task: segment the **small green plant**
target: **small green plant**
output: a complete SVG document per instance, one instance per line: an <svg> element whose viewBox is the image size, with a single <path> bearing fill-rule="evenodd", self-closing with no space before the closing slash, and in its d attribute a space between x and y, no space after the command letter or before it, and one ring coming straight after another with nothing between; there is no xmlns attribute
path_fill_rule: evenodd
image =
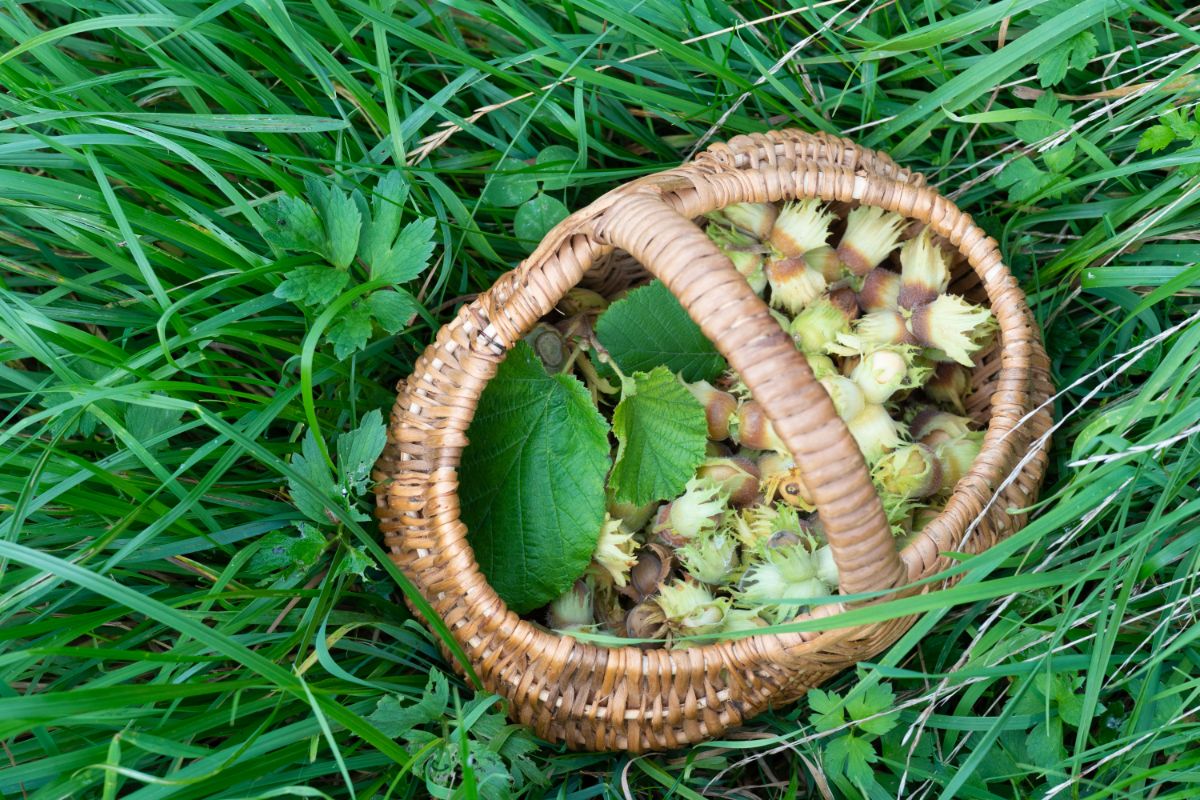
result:
<svg viewBox="0 0 1200 800"><path fill-rule="evenodd" d="M1083 70L1098 51L1098 40L1090 30L1082 30L1070 36L1045 52L1039 54L1037 75L1042 87L1050 87L1061 83L1067 76L1069 69ZM1052 0L1033 6L1032 13L1042 23L1060 24L1063 13L1069 13L1076 4L1075 0Z"/></svg>
<svg viewBox="0 0 1200 800"><path fill-rule="evenodd" d="M427 267L433 251L434 219L428 218L413 221L401 228L401 214L408 191L400 172L392 172L378 182L371 204L357 188L349 192L311 178L304 182L310 202L284 194L263 212L271 229L266 239L279 250L314 254L323 258L328 264L299 266L288 271L274 294L317 312L338 302L338 313L324 335L338 359L344 359L368 345L375 324L391 335L403 330L418 314L428 314L411 291L401 286L418 277ZM344 292L356 277L359 289L348 295ZM373 289L364 294L362 288Z"/></svg>
<svg viewBox="0 0 1200 800"><path fill-rule="evenodd" d="M502 697L479 692L463 703L456 688L452 691L445 675L434 669L421 694L414 699L393 693L380 698L375 709L367 718L381 732L402 742L411 756L410 769L423 780L429 796L448 800L471 797L499 800L518 796L526 790L546 783L546 775L531 758L540 746L524 726L511 724L504 718Z"/></svg>
<svg viewBox="0 0 1200 800"><path fill-rule="evenodd" d="M258 542L258 549L248 563L245 572L250 577L273 578L307 573L315 566L329 545L325 530L341 525L334 511L341 511L360 521L370 517L359 508L361 500L368 494L370 473L386 442L386 432L380 410L372 410L363 416L356 428L337 437L336 450L337 461L332 470L311 429L306 432L300 452L292 456L291 465L298 475L287 479L291 500L309 520L295 524L299 535L278 531L266 535ZM334 575L357 575L362 578L373 561L361 548L346 542Z"/></svg>
<svg viewBox="0 0 1200 800"><path fill-rule="evenodd" d="M1193 157L1191 161L1180 165L1178 169L1185 175L1194 176L1200 174L1200 106L1193 111L1191 118L1182 110L1170 108L1161 115L1160 122L1145 129L1135 148L1139 152L1148 151L1156 154L1175 143L1184 145L1175 152L1180 155Z"/></svg>
<svg viewBox="0 0 1200 800"><path fill-rule="evenodd" d="M997 186L1008 187L1009 200L1023 202L1037 197L1052 198L1061 196L1066 182L1066 175L1074 162L1077 148L1074 136L1068 135L1065 141L1039 154L1045 170L1037 166L1032 156L1021 156L1006 166L996 179ZM1020 140L1029 146L1039 146L1052 137L1071 129L1074 124L1071 105L1060 103L1052 91L1046 91L1035 101L1032 111L1035 116L1018 121L1013 129Z"/></svg>
<svg viewBox="0 0 1200 800"><path fill-rule="evenodd" d="M549 145L539 152L532 167L519 159L508 157L501 158L492 169L481 199L488 204L500 207L517 207L513 220L513 229L517 239L527 243L536 243L555 225L568 215L569 211L562 201L547 192L566 188L571 182L571 174L578 160L578 154L571 148L564 145Z"/></svg>
<svg viewBox="0 0 1200 800"><path fill-rule="evenodd" d="M807 695L810 723L818 733L831 733L821 746L825 775L851 797L855 791L865 797L880 789L873 765L880 761L876 745L880 737L895 729L899 722L899 712L892 710L895 700L891 686L885 682L856 688L844 698L832 691L811 688Z"/></svg>

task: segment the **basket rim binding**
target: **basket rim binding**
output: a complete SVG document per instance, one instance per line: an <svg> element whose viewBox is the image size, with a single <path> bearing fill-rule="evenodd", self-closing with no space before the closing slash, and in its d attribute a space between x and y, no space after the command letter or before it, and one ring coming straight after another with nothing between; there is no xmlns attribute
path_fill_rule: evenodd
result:
<svg viewBox="0 0 1200 800"><path fill-rule="evenodd" d="M771 691L752 691L755 678L713 680L718 689L673 713L662 706L625 710L623 699L606 704L604 694L621 693L613 674L641 680L656 671L663 686L682 675L702 674L716 678L722 670L783 663L834 646L835 650L863 629L849 628L809 633L762 634L677 650L642 651L635 648L600 648L540 629L509 612L479 574L458 516L455 469L477 398L507 349L575 283L587 268L618 245L632 252L653 244L625 241L646 213L674 214L699 233L689 220L708 210L737 202L811 197L876 205L924 222L963 253L988 293L989 305L1001 323L998 341L1000 367L982 452L939 516L882 571L876 589L893 589L929 573L940 551L959 546L965 523L983 510L982 502L1013 462L1018 438L1008 436L1030 407L1031 357L1041 351L1020 291L1002 263L996 245L966 215L891 160L843 140L786 131L772 135L740 137L710 149L695 162L624 185L562 222L518 269L506 274L441 330L400 393L379 477L395 479L380 490L381 517L398 536L389 536L394 561L409 569L439 555L454 562L453 576L442 585L418 585L435 606L454 588L463 607L451 614L439 610L458 639L463 614L485 615L501 621L484 634L465 635L463 645L493 665L494 691L534 701L551 702L541 691L555 676L530 677L539 661L567 666L559 681L603 671L606 683L592 700L561 691L546 718L569 730L563 737L576 744L597 740L597 736L572 735L563 716L582 725L601 723L607 706L624 719L608 718L605 742L630 746L642 741L635 727L665 714L667 725L684 726L681 736L658 736L664 743L689 741L716 733L778 699L780 681L773 675ZM787 141L841 150L851 155L852 165L787 157ZM420 417L421 405L443 392L453 384L453 410L433 421ZM844 602L819 607L798 621L839 613ZM462 365L451 380L438 381L439 371L449 370L447 355ZM710 704L732 701L730 713L716 713ZM497 655L499 643L498 639L521 652ZM704 716L703 724L687 726L688 715ZM716 256L741 281L726 258L713 248ZM424 458L396 449L406 443ZM722 333L705 332L721 347ZM443 492L430 498L424 490L432 486ZM516 663L522 654L530 660L524 670ZM862 168L873 159L877 172ZM688 288L668 285L680 295ZM645 695L655 694L654 679ZM919 591L910 587L893 596Z"/></svg>

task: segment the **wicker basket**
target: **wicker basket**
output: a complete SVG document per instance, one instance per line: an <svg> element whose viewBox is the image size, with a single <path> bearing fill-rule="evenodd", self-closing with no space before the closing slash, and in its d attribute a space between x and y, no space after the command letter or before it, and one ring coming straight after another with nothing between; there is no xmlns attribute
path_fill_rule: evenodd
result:
<svg viewBox="0 0 1200 800"><path fill-rule="evenodd" d="M578 282L612 292L652 272L670 288L759 400L803 471L840 570L842 594L898 589L891 597L918 592L904 585L948 567L945 551L980 552L1024 523L1008 511L1034 502L1048 457L1043 446L1012 481L1004 481L1052 422L1045 403L1051 392L1046 354L1022 294L1002 262L996 244L964 213L889 158L839 138L787 130L737 138L710 148L689 164L621 186L559 224L526 261L465 307L444 327L402 384L391 418L388 447L377 465L378 517L394 560L428 600L466 652L486 688L510 699L512 717L545 737L582 749L639 751L670 748L712 737L766 709L792 701L839 671L891 645L914 621L913 617L816 633L768 634L683 649L602 648L550 633L508 610L478 570L459 515L457 468L480 393L509 349ZM1000 324L997 342L974 371L970 413L988 428L981 453L938 517L899 554L860 452L802 356L746 283L693 220L731 203L806 198L880 206L925 223L959 249L952 290L990 307ZM844 609L840 604L819 606L812 614L826 617Z"/></svg>

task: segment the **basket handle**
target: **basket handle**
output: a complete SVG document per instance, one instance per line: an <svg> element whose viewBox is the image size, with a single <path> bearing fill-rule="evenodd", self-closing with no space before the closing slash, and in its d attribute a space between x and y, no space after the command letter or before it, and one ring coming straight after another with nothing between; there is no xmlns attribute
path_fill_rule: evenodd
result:
<svg viewBox="0 0 1200 800"><path fill-rule="evenodd" d="M680 214L652 190L624 195L593 222L596 239L627 251L666 285L744 381L791 452L813 497L839 572L841 593L852 594L893 589L906 582L907 573L861 452L822 386L818 383L800 351L730 261L692 221Z"/></svg>

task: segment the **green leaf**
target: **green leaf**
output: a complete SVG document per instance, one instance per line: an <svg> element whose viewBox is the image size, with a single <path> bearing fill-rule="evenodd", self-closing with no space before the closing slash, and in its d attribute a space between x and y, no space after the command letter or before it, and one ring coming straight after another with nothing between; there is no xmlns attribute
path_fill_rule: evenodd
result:
<svg viewBox="0 0 1200 800"><path fill-rule="evenodd" d="M1095 54L1098 46L1095 36L1089 31L1082 31L1056 46L1042 57L1039 65L1038 76L1043 87L1049 87L1057 84L1064 79L1069 68L1082 69Z"/></svg>
<svg viewBox="0 0 1200 800"><path fill-rule="evenodd" d="M1091 59L1095 56L1098 49L1098 43L1094 34L1089 31L1084 31L1071 38L1071 47L1070 68L1081 70L1085 68Z"/></svg>
<svg viewBox="0 0 1200 800"><path fill-rule="evenodd" d="M322 524L330 521L330 513L328 509L335 504L338 493L332 474L311 430L308 430L302 442L301 453L294 455L291 462L292 466L319 490L315 492L302 484L289 478L288 482L291 499L298 509L312 520Z"/></svg>
<svg viewBox="0 0 1200 800"><path fill-rule="evenodd" d="M449 701L449 686L445 675L436 670L431 672L423 694L416 702L408 702L401 695L387 695L380 698L374 711L366 719L386 735L392 738L401 737L417 726L438 721L446 714Z"/></svg>
<svg viewBox="0 0 1200 800"><path fill-rule="evenodd" d="M598 339L626 375L638 371L647 372L661 365L680 375L685 381L712 380L725 369L725 361L667 288L659 280L629 292L626 297L612 304L598 319L596 329Z"/></svg>
<svg viewBox="0 0 1200 800"><path fill-rule="evenodd" d="M881 735L893 729L898 723L898 712L876 717L892 707L894 703L894 694L889 684L876 684L849 698L846 704L847 712L861 730L874 734Z"/></svg>
<svg viewBox="0 0 1200 800"><path fill-rule="evenodd" d="M1037 74L1042 87L1049 87L1055 85L1065 78L1068 67L1071 51L1069 43L1065 43L1057 46L1044 54L1040 60Z"/></svg>
<svg viewBox="0 0 1200 800"><path fill-rule="evenodd" d="M363 416L355 429L339 436L337 443L338 465L343 489L354 495L367 491L371 469L386 445L387 432L379 409L373 409Z"/></svg>
<svg viewBox="0 0 1200 800"><path fill-rule="evenodd" d="M1024 749L1023 732L1008 731L1001 733L998 743L990 749L985 758L981 760L976 774L986 783L1004 779L1008 777L1026 772L1017 763L1010 750L1012 737L1015 733L1020 749ZM905 761L907 754L907 748L903 748L893 756L893 760ZM920 742L927 742L932 746L931 737L923 736ZM889 758L888 750L885 746L884 753L885 760ZM926 768L933 770L932 760L929 761Z"/></svg>
<svg viewBox="0 0 1200 800"><path fill-rule="evenodd" d="M514 232L518 239L535 242L539 242L554 226L568 216L569 212L562 202L546 194L540 194L519 206L514 219Z"/></svg>
<svg viewBox="0 0 1200 800"><path fill-rule="evenodd" d="M1143 132L1136 148L1137 152L1149 151L1156 154L1176 140L1176 135L1170 126L1162 124L1156 124Z"/></svg>
<svg viewBox="0 0 1200 800"><path fill-rule="evenodd" d="M840 697L830 692L814 688L808 691L807 696L809 706L813 713L809 715L810 722L818 732L825 732L843 725L845 721L845 707Z"/></svg>
<svg viewBox="0 0 1200 800"><path fill-rule="evenodd" d="M483 202L499 207L514 207L520 205L532 197L537 191L537 176L524 162L514 158L508 157L501 160L492 170L482 196Z"/></svg>
<svg viewBox="0 0 1200 800"><path fill-rule="evenodd" d="M324 254L324 230L312 206L300 199L285 195L278 198L275 203L263 208L261 214L270 229L263 234L269 243L286 250L306 251L320 254Z"/></svg>
<svg viewBox="0 0 1200 800"><path fill-rule="evenodd" d="M1032 763L1046 770L1055 770L1066 756L1066 749L1063 743L1063 731L1062 720L1058 717L1050 717L1048 721L1039 723L1029 732L1025 742L1027 756Z"/></svg>
<svg viewBox="0 0 1200 800"><path fill-rule="evenodd" d="M329 204L332 187L326 183L324 179L316 176L309 176L304 179L305 191L314 208L319 219L323 219L329 215Z"/></svg>
<svg viewBox="0 0 1200 800"><path fill-rule="evenodd" d="M626 384L626 393L613 414L613 430L618 440L618 450L610 478L616 501L641 506L656 500L665 500L679 495L704 459L707 442L707 428L705 410L687 388L665 367L657 367L649 373L636 373Z"/></svg>
<svg viewBox="0 0 1200 800"><path fill-rule="evenodd" d="M1011 200L1018 202L1030 199L1044 190L1055 180L1055 176L1038 168L1029 158L1022 157L1015 160L1004 169L996 178L997 185L1003 187L1009 187L1008 195Z"/></svg>
<svg viewBox="0 0 1200 800"><path fill-rule="evenodd" d="M512 790L513 778L509 773L506 765L500 755L487 749L474 749L471 754L469 765L473 775L478 798L495 798L503 800L514 797Z"/></svg>
<svg viewBox="0 0 1200 800"><path fill-rule="evenodd" d="M363 228L370 227L372 220L372 216L370 207L365 197L360 189L355 188L350 191L350 198L359 215ZM359 249L361 249L361 234L359 240Z"/></svg>
<svg viewBox="0 0 1200 800"><path fill-rule="evenodd" d="M373 316L383 329L390 334L394 334L405 328L420 309L420 304L410 293L400 288L392 290L380 290L369 295L366 301Z"/></svg>
<svg viewBox="0 0 1200 800"><path fill-rule="evenodd" d="M1050 170L1056 173L1062 173L1066 171L1073 162L1076 149L1076 145L1074 141L1068 141L1063 144L1045 152L1042 155L1043 161Z"/></svg>
<svg viewBox="0 0 1200 800"><path fill-rule="evenodd" d="M435 218L423 218L409 223L403 228L393 244L378 259L368 263L371 280L386 280L397 284L409 281L421 274L427 266L434 248L433 236L436 222Z"/></svg>
<svg viewBox="0 0 1200 800"><path fill-rule="evenodd" d="M1054 682L1053 689L1055 699L1057 703L1059 715L1065 723L1078 727L1081 722L1084 708L1083 698L1077 692L1083 683L1083 678L1075 678L1059 675Z"/></svg>
<svg viewBox="0 0 1200 800"><path fill-rule="evenodd" d="M497 710L490 710L482 715L470 729L471 737L483 747L500 755L509 765L509 769L518 786L527 783L543 784L548 782L548 777L543 769L528 757L540 751L540 746L524 726L509 724L504 715ZM491 708L496 705L495 696L482 695L476 698L473 703ZM473 713L475 706L468 706L462 716L466 717Z"/></svg>
<svg viewBox="0 0 1200 800"><path fill-rule="evenodd" d="M1034 685L1018 699L1013 701L1012 705L1013 713L1020 715L1040 715L1045 713L1048 704L1045 696L1038 687L1035 680ZM1014 697L1020 684L1014 681L1010 692Z"/></svg>
<svg viewBox="0 0 1200 800"><path fill-rule="evenodd" d="M882 735L887 733L896 727L899 723L899 711L875 717L868 718L858 723L858 728L863 731L877 735Z"/></svg>
<svg viewBox="0 0 1200 800"><path fill-rule="evenodd" d="M1177 109L1171 109L1162 116L1162 123L1169 127L1177 139L1193 140L1200 136L1200 122L1191 120Z"/></svg>
<svg viewBox="0 0 1200 800"><path fill-rule="evenodd" d="M131 403L127 408L125 415L125 425L131 435L137 440L144 443L150 439L165 433L178 425L183 412L179 409L163 408ZM154 396L165 396L160 393L155 393ZM160 447L166 440L155 445Z"/></svg>
<svg viewBox="0 0 1200 800"><path fill-rule="evenodd" d="M366 578L366 570L375 565L373 559L360 548L353 546L345 546L345 554L339 563L334 575L339 576L345 575Z"/></svg>
<svg viewBox="0 0 1200 800"><path fill-rule="evenodd" d="M1032 109L1041 116L1033 119L1021 119L1014 127L1014 131L1019 139L1028 144L1036 144L1070 127L1073 123L1071 116L1072 107L1068 105L1060 106L1053 92L1045 92L1036 101Z"/></svg>
<svg viewBox="0 0 1200 800"><path fill-rule="evenodd" d="M605 509L604 479L609 467L608 425L597 411L586 388L571 375L548 375L528 344L520 341L510 352L482 394L476 415L471 424L460 470L460 508L479 565L496 592L518 613L529 611L559 596L586 568L596 544Z"/></svg>
<svg viewBox="0 0 1200 800"><path fill-rule="evenodd" d="M535 165L545 168L539 171L539 177L545 189L551 191L567 188L571 182L571 175L578 160L578 154L574 149L563 145L550 145L542 150L535 159Z"/></svg>
<svg viewBox="0 0 1200 800"><path fill-rule="evenodd" d="M334 187L328 194L327 214L323 219L326 231L326 241L329 260L338 268L344 270L351 264L358 250L359 238L362 222L362 216L352 197Z"/></svg>
<svg viewBox="0 0 1200 800"><path fill-rule="evenodd" d="M886 683L877 683L857 693L847 701L847 709L853 719L860 720L884 711L892 707L895 699L894 693L890 685Z"/></svg>
<svg viewBox="0 0 1200 800"><path fill-rule="evenodd" d="M844 775L847 761L849 746L845 740L851 738L851 734L844 734L830 740L824 748L824 757L822 761L822 768L828 773L835 775Z"/></svg>
<svg viewBox="0 0 1200 800"><path fill-rule="evenodd" d="M1075 0L1048 0L1031 8L1031 13L1042 22L1048 21L1061 14L1070 11L1074 4Z"/></svg>
<svg viewBox="0 0 1200 800"><path fill-rule="evenodd" d="M907 727L883 737L880 741L883 759L910 765L910 769L933 769L934 760L937 755L933 737L927 735L916 737L915 741L904 741L908 731Z"/></svg>
<svg viewBox="0 0 1200 800"><path fill-rule="evenodd" d="M850 734L847 734L834 739L827 744L825 751L825 766L833 772L844 774L854 782L860 784L872 783L875 779L871 765L879 758L870 742Z"/></svg>
<svg viewBox="0 0 1200 800"><path fill-rule="evenodd" d="M930 141L930 133L939 127L946 111L955 112L970 105L1017 71L1041 58L1047 49L1056 46L1063 38L1088 27L1111 15L1113 4L1110 0L1082 0L1071 5L1053 18L1053 23L1031 28L1004 47L983 56L945 82L918 96L861 141L863 145L879 147L887 141L891 156L902 159ZM938 19L934 27L941 33L948 19ZM901 141L895 142L894 136L904 131L908 132Z"/></svg>
<svg viewBox="0 0 1200 800"><path fill-rule="evenodd" d="M401 171L397 170L390 173L379 181L375 188L370 221L364 228L359 245L359 255L369 267L381 261L393 244L400 229L400 221L404 204L408 195L408 185Z"/></svg>
<svg viewBox="0 0 1200 800"><path fill-rule="evenodd" d="M273 291L274 296L307 306L326 306L339 295L349 279L349 273L322 265L310 265L296 268L286 273L284 281Z"/></svg>
<svg viewBox="0 0 1200 800"><path fill-rule="evenodd" d="M334 345L335 358L343 361L353 353L364 348L369 341L372 331L371 321L372 317L370 306L364 302L359 302L344 311L330 327L326 334L327 340Z"/></svg>
<svg viewBox="0 0 1200 800"><path fill-rule="evenodd" d="M298 523L299 536L291 535L283 531L274 531L263 536L259 548L246 564L243 573L247 578L286 577L305 572L317 563L326 545L326 539L320 531L308 523Z"/></svg>
<svg viewBox="0 0 1200 800"><path fill-rule="evenodd" d="M1186 155L1193 160L1183 164L1178 167L1180 174L1192 177L1200 175L1200 147L1192 146L1178 151L1178 155Z"/></svg>

